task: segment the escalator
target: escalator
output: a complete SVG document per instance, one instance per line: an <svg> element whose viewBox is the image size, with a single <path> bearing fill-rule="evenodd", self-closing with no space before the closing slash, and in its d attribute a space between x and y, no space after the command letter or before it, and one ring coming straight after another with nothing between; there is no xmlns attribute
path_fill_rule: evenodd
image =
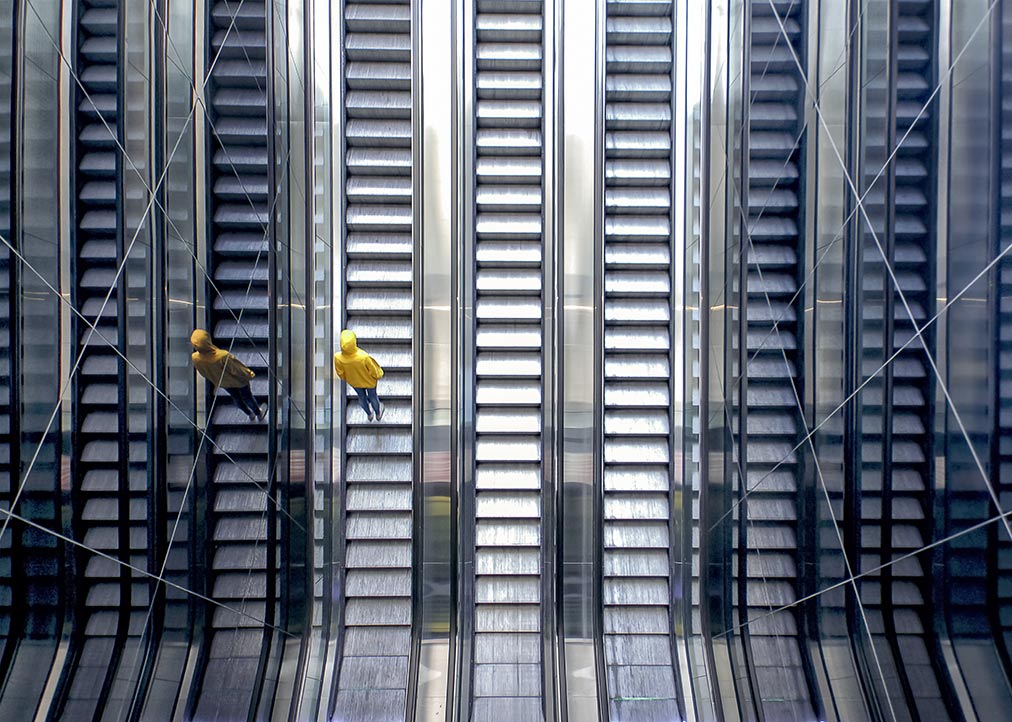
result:
<svg viewBox="0 0 1012 722"><path fill-rule="evenodd" d="M997 474L1001 509L1012 509L1012 253L1008 253L999 262L996 274L998 286L998 317L996 381L997 395ZM1012 242L1012 7L1003 5L1000 11L1002 28L1000 82L1000 185L997 254ZM996 588L997 609L994 613L997 621L996 635L1000 635L999 646L1003 651L1007 670L1012 671L1012 584L1002 583L1012 575L1012 543L1001 524L992 533L995 537L996 556L995 561L1000 578Z"/></svg>
<svg viewBox="0 0 1012 722"><path fill-rule="evenodd" d="M12 339L14 311L12 304L11 254L6 243L0 241L0 508L9 509L17 486L18 475L12 466L16 445L14 420L12 416L12 392L16 387L12 382L14 363L11 352L15 345ZM12 147L14 44L14 11L12 0L4 0L0 5L0 160L0 227L0 237L9 243L13 241L11 231L12 174L14 170ZM0 681L6 675L5 659L9 659L15 589L13 575L12 540L14 535L12 530L0 539Z"/></svg>
<svg viewBox="0 0 1012 722"><path fill-rule="evenodd" d="M604 644L609 709L612 719L680 719L673 662L671 517L675 514L673 493L671 372L673 287L672 228L672 2L632 3L613 0L607 3L605 112L604 383Z"/></svg>
<svg viewBox="0 0 1012 722"><path fill-rule="evenodd" d="M54 51L30 52L48 28L58 26L58 6L54 4L39 9L39 15L17 12L14 17L23 19L20 47L30 62L21 63L19 89L21 122L17 123L16 158L20 174L15 176L12 201L17 204L13 241L28 262L16 264L18 315L14 326L20 357L32 361L11 368L18 385L18 436L12 439L16 471L12 469L13 482L24 485L15 512L43 528L37 528L11 521L2 544L11 544L14 564L13 630L18 638L0 697L0 720L31 720L44 694L47 676L64 634L69 592L67 588L68 549L48 531L69 531L70 525L64 515L68 507L60 503L62 484L67 480L62 452L65 426L43 435L60 392L61 341L57 319L64 313L60 299L54 296L43 280L27 269L29 262L49 284L59 284L61 246L37 240L57 238L61 227L53 209L60 205L57 163L53 153L53 138L58 137L60 124L56 101L59 96L58 59ZM27 466L34 456L35 462L29 475Z"/></svg>
<svg viewBox="0 0 1012 722"><path fill-rule="evenodd" d="M133 437L129 426L127 368L116 352L126 354L127 280L116 277L128 242L123 213L123 159L118 146L124 143L123 112L119 106L122 66L121 17L117 4L108 0L83 0L78 4L77 71L81 84L75 95L75 183L76 251L73 262L72 304L98 329L93 335L85 321L72 321L80 363L74 383L75 408L74 421L75 447L79 452L72 464L75 537L88 546L141 569L147 568L147 493L145 429ZM57 708L61 719L114 718L129 691L115 682L120 661L136 658L140 624L148 605L148 583L110 559L79 550L75 559L84 584L78 585L77 614L70 664L65 667ZM142 258L147 250L138 246L133 253Z"/></svg>
<svg viewBox="0 0 1012 722"><path fill-rule="evenodd" d="M377 388L385 410L383 420L369 423L352 388L347 386L344 422L344 500L341 505L345 538L344 630L333 712L334 719L384 722L406 719L412 616L413 463L412 410L412 244L411 7L407 1L387 4L348 4L344 6L345 154L345 244L343 288L345 327L355 332L360 346L374 356L386 373Z"/></svg>
<svg viewBox="0 0 1012 722"><path fill-rule="evenodd" d="M889 72L890 32L885 18L887 3L881 0L869 9L875 12L865 27L863 43L866 47L862 82L861 109L868 121L861 147L861 190L867 219L860 216L856 226L857 281L852 296L855 309L856 337L855 369L857 380L865 385L855 398L855 449L852 463L857 466L849 513L856 515L851 522L856 540L849 552L859 560L858 572L866 574L857 582L859 597L850 601L851 630L863 669L871 683L872 699L884 715L901 714L903 694L899 679L898 662L885 634L882 573L872 571L888 559L882 550L886 513L883 489L883 466L884 442L883 427L884 401L890 371L889 366L873 376L887 358L886 291L889 282L873 233L885 244L887 191L890 175L888 168L876 182L875 177L886 161L890 86Z"/></svg>
<svg viewBox="0 0 1012 722"><path fill-rule="evenodd" d="M473 618L472 675L466 716L477 722L504 719L543 720L543 643L542 510L544 469L542 465L544 376L551 372L544 365L544 263L543 212L544 144L543 5L541 1L479 0L474 24L475 98L475 226L464 233L474 240L474 324L474 366L462 372L474 386L474 492L463 513L474 513L473 568L463 584L473 585Z"/></svg>
<svg viewBox="0 0 1012 722"><path fill-rule="evenodd" d="M252 0L237 3L220 0L209 7L209 98L208 163L209 273L215 285L208 291L210 330L217 346L230 350L256 373L251 389L262 404L271 389L268 364L269 334L269 153L267 92L267 13L265 3ZM227 722L245 720L254 706L262 676L261 657L267 653L269 636L260 620L271 621L275 591L269 568L278 566L275 540L268 537L269 517L277 511L267 492L273 474L266 423L251 423L222 390L218 389L208 422L209 434L216 445L203 444L210 461L207 505L208 563L207 594L224 606L208 606L202 658L203 672L194 718Z"/></svg>
<svg viewBox="0 0 1012 722"><path fill-rule="evenodd" d="M933 165L936 105L931 102L918 118L934 91L936 75L932 51L935 17L934 5L928 0L901 0L896 8L895 109L894 148L909 131L895 155L894 166L892 262L894 273L915 321L921 327L935 312L934 288L936 231L933 223L935 190ZM882 543L893 559L920 549L932 541L933 525L931 498L934 485L934 458L931 452L935 402L945 404L944 398L934 399L935 378L920 341L916 341L895 359L891 372L891 404L880 422L893 432L886 446L891 452L883 486L888 497L883 508L884 529ZM931 597L931 556L921 555L891 567L883 573L883 603L893 617L885 625L895 630L895 647L916 713L920 719L944 719L945 701L936 670ZM897 292L892 299L892 349L897 349L914 336L910 316ZM931 349L934 335L930 330L923 337ZM896 292L891 279L885 287Z"/></svg>
<svg viewBox="0 0 1012 722"><path fill-rule="evenodd" d="M910 129L934 89L935 68L930 50L935 19L930 1L904 0L894 5L889 25L875 23L866 41L876 56L866 91L867 155L861 170L867 186L907 133L888 168L869 193L865 205L871 224L859 223L861 264L859 379L866 379L913 335L912 323L880 251L879 243L918 324L923 324L933 313L935 240L932 165L936 105L929 105ZM914 341L874 378L859 395L860 505L854 509L859 515L860 571L866 572L924 546L932 537L931 495L934 488L932 446L934 379L920 341ZM867 575L859 583L864 614L873 640L862 656L881 711L900 720L946 719L946 708L934 663L929 556L918 556ZM930 348L933 331L924 334Z"/></svg>
<svg viewBox="0 0 1012 722"><path fill-rule="evenodd" d="M793 451L806 432L802 410L804 367L800 348L803 299L798 293L804 275L803 200L800 181L805 155L804 103L806 90L793 58L803 58L804 4L785 0L771 4L766 0L751 0L749 29L751 45L748 121L747 226L748 230L746 298L747 344L744 456L747 488L754 489L742 505L746 512L748 634L759 705L767 719L816 719L808 678L808 653L800 610L790 609L768 617L771 609L792 604L801 596L799 574L805 562L802 539L805 529L798 519L805 506L804 457L810 455L807 445Z"/></svg>

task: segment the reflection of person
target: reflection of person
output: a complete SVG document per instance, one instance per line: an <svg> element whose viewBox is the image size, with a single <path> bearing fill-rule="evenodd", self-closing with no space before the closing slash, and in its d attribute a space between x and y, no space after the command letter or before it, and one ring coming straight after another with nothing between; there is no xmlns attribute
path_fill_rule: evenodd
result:
<svg viewBox="0 0 1012 722"><path fill-rule="evenodd" d="M191 343L196 350L192 355L192 363L197 372L214 385L223 389L231 396L237 407L249 416L250 421L262 420L267 415L267 405L258 403L250 387L250 381L255 377L255 373L230 353L214 345L207 331L198 329L191 334Z"/></svg>
<svg viewBox="0 0 1012 722"><path fill-rule="evenodd" d="M340 337L341 352L334 354L334 365L337 376L355 389L361 407L366 414L370 422L382 420L385 408L379 399L376 388L378 380L384 376L383 369L370 355L358 347L355 333L349 330L342 330Z"/></svg>

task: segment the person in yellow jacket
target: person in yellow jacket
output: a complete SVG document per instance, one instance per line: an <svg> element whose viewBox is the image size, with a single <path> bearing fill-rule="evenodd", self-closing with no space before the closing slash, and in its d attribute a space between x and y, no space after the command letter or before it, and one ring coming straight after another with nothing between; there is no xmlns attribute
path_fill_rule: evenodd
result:
<svg viewBox="0 0 1012 722"><path fill-rule="evenodd" d="M250 387L251 380L255 377L255 373L229 352L218 348L214 345L208 332L197 328L191 335L191 343L196 350L192 355L192 364L198 373L217 387L223 388L231 397L238 408L249 416L250 421L262 420L266 415L268 406L258 403Z"/></svg>
<svg viewBox="0 0 1012 722"><path fill-rule="evenodd" d="M384 376L383 369L370 355L358 347L355 333L349 330L342 330L340 337L341 351L334 354L334 365L337 376L355 389L362 409L366 414L370 422L382 420L385 408L379 399L376 388L378 380Z"/></svg>

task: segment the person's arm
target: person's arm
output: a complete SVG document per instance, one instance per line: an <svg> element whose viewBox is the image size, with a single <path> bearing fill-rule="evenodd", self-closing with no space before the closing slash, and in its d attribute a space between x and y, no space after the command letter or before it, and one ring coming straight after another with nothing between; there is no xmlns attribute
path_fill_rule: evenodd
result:
<svg viewBox="0 0 1012 722"><path fill-rule="evenodd" d="M381 366L375 360L373 357L369 356L367 362L367 368L374 379L379 380L384 376L384 372Z"/></svg>
<svg viewBox="0 0 1012 722"><path fill-rule="evenodd" d="M228 368L234 371L239 376L244 375L250 379L254 378L256 374L236 357L229 352L227 363Z"/></svg>
<svg viewBox="0 0 1012 722"><path fill-rule="evenodd" d="M345 380L345 375L341 368L337 362L337 354L335 354L333 359L335 372L339 379L343 381Z"/></svg>

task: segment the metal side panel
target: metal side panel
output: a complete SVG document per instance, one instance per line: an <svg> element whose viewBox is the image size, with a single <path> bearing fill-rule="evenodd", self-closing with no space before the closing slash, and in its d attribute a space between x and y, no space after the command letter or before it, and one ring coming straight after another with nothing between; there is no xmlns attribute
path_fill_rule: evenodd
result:
<svg viewBox="0 0 1012 722"><path fill-rule="evenodd" d="M671 315L673 306L671 209L673 164L671 137L673 77L673 8L671 2L646 3L611 0L606 4L605 120L604 213L604 458L603 616L607 698L612 720L679 718L670 608L672 593L670 519L672 513L672 363Z"/></svg>
<svg viewBox="0 0 1012 722"><path fill-rule="evenodd" d="M219 348L229 349L257 374L251 386L259 402L265 403L271 381L268 359L268 175L267 98L266 94L267 10L264 1L247 0L239 5L222 0L209 7L209 66L214 63L209 85L208 212L211 334ZM265 629L260 621L267 616L268 549L274 548L267 536L268 515L276 512L266 493L271 477L266 424L249 421L221 388L216 392L208 427L215 446L204 443L211 460L208 506L208 595L226 607L209 607L203 661L204 673L195 712L197 719L245 720L254 706Z"/></svg>
<svg viewBox="0 0 1012 722"><path fill-rule="evenodd" d="M475 299L474 366L463 373L474 374L474 508L474 557L473 582L473 647L470 698L465 701L467 718L480 722L501 719L542 720L542 528L543 366L544 202L544 8L541 2L478 1L473 25L474 89L475 167L474 227L467 229L465 243L473 243L474 277L469 279Z"/></svg>
<svg viewBox="0 0 1012 722"><path fill-rule="evenodd" d="M344 2L344 149L345 246L343 268L345 327L357 333L359 345L376 359L386 372L376 388L384 408L383 419L370 422L351 387L346 387L344 454L345 483L342 528L346 539L343 637L334 714L337 719L366 722L392 722L406 719L412 616L413 463L412 406L412 166L411 7L409 2L376 3Z"/></svg>
<svg viewBox="0 0 1012 722"><path fill-rule="evenodd" d="M750 55L748 103L747 246L746 308L747 336L742 352L746 355L744 457L747 485L752 492L745 502L747 558L745 573L749 639L758 701L768 719L810 719L816 716L807 676L809 665L799 612L791 609L769 617L770 609L794 603L800 595L800 570L805 562L798 519L804 506L803 476L804 456L810 455L808 447L792 451L805 434L802 376L804 370L800 345L803 297L798 293L804 272L803 207L800 178L807 141L802 113L806 90L793 58L802 55L805 15L803 4L754 0L750 4Z"/></svg>

